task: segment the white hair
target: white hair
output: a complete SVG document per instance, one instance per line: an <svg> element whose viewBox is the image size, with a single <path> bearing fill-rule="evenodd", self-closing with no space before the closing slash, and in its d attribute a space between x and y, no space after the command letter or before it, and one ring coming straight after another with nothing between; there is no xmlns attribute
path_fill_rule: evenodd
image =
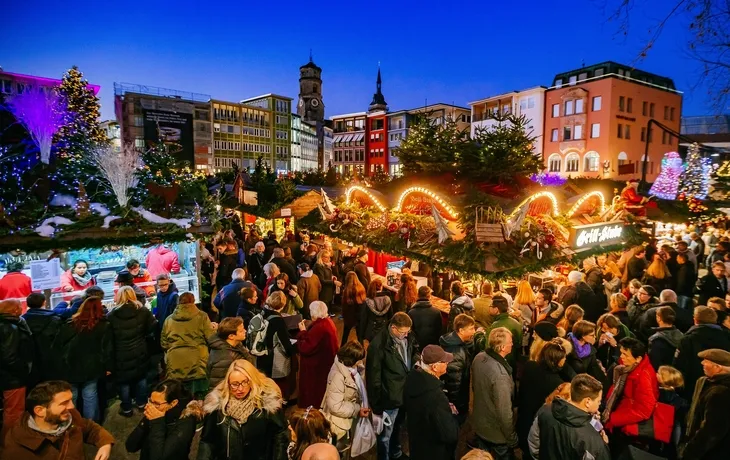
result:
<svg viewBox="0 0 730 460"><path fill-rule="evenodd" d="M576 282L582 281L583 277L583 275L581 272L573 270L569 274L567 278L570 283L573 284L578 283Z"/></svg>
<svg viewBox="0 0 730 460"><path fill-rule="evenodd" d="M664 303L665 302L672 302L676 303L678 299L677 300L677 295L673 290L669 289L666 289L660 292L660 302Z"/></svg>
<svg viewBox="0 0 730 460"><path fill-rule="evenodd" d="M258 241L255 245L255 248L257 248L261 247L265 249L265 245L262 241Z"/></svg>
<svg viewBox="0 0 730 460"><path fill-rule="evenodd" d="M326 304L321 301L314 301L310 304L309 309L312 320L319 319L323 319L328 317L328 308Z"/></svg>
<svg viewBox="0 0 730 460"><path fill-rule="evenodd" d="M495 352L499 353L506 345L510 337L511 339L511 332L507 328L503 327L497 327L491 331L488 337L488 342L489 348Z"/></svg>
<svg viewBox="0 0 730 460"><path fill-rule="evenodd" d="M233 270L232 275L231 275L233 280L244 280L245 278L245 270L241 268L237 268Z"/></svg>
<svg viewBox="0 0 730 460"><path fill-rule="evenodd" d="M276 264L272 263L268 263L264 265L263 269L265 274L270 277L274 277L278 275L280 272L279 268Z"/></svg>

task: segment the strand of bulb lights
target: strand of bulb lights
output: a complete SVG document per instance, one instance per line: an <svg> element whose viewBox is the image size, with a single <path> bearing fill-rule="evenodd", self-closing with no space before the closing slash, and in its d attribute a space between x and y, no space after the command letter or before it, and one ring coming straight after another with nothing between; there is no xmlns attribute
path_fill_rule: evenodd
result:
<svg viewBox="0 0 730 460"><path fill-rule="evenodd" d="M601 213L605 211L605 199L603 195L600 191L594 191L586 194L581 197L569 210L565 216L569 218L574 216L574 215L580 208L585 201L595 196L599 197L600 203L600 211Z"/></svg>
<svg viewBox="0 0 730 460"><path fill-rule="evenodd" d="M558 203L556 198L552 192L542 191L544 192L538 192L528 197L524 200L516 207L509 216L507 220L511 220L520 210L523 206L531 204L534 201L540 198L546 197L550 199L553 209L552 216L558 215Z"/></svg>
<svg viewBox="0 0 730 460"><path fill-rule="evenodd" d="M367 196L381 212L384 212L388 209L383 205L380 202L370 191L363 187L359 186L351 186L346 192L346 203L349 204L351 203L352 195L355 191L361 192Z"/></svg>
<svg viewBox="0 0 730 460"><path fill-rule="evenodd" d="M422 193L428 196L437 202L447 213L452 219L457 219L458 214L448 203L435 193L427 188L415 186L417 187L411 187L405 190L400 196L396 206L394 209L397 212L402 212L402 206L404 201L407 196L413 193Z"/></svg>

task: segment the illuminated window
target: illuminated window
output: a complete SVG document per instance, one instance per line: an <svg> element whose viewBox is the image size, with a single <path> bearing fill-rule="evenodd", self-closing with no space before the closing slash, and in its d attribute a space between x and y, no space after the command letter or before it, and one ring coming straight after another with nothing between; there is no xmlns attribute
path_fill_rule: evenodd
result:
<svg viewBox="0 0 730 460"><path fill-rule="evenodd" d="M561 158L559 154L552 154L549 158L548 162L548 166L549 172L561 172L562 162Z"/></svg>
<svg viewBox="0 0 730 460"><path fill-rule="evenodd" d="M586 153L584 160L584 172L595 172L599 171L599 166L600 158L598 153L594 151Z"/></svg>
<svg viewBox="0 0 730 460"><path fill-rule="evenodd" d="M580 159L578 153L572 153L566 156L566 172L579 172L579 167Z"/></svg>

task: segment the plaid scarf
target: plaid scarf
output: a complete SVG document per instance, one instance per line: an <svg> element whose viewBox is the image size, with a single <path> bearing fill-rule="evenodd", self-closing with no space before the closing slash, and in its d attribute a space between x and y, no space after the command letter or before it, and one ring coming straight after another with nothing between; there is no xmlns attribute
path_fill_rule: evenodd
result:
<svg viewBox="0 0 730 460"><path fill-rule="evenodd" d="M632 366L618 365L614 368L613 375L613 390L606 403L602 416L602 421L605 425L608 421L611 413L616 406L623 393L626 381L629 374L636 368L639 363L635 362Z"/></svg>
<svg viewBox="0 0 730 460"><path fill-rule="evenodd" d="M257 409L254 402L254 398L248 397L242 400L238 400L232 397L230 398L226 406L226 413L240 424L244 424L252 413Z"/></svg>

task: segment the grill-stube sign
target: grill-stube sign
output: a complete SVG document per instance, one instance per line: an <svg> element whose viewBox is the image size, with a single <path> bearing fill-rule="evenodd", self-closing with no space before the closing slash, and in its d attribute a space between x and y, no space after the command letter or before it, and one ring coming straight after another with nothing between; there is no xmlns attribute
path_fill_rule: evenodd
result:
<svg viewBox="0 0 730 460"><path fill-rule="evenodd" d="M589 249L597 245L607 245L616 244L622 242L623 229L624 225L622 221L612 221L586 225L576 226L571 229L571 239L570 237L571 248L577 251Z"/></svg>

